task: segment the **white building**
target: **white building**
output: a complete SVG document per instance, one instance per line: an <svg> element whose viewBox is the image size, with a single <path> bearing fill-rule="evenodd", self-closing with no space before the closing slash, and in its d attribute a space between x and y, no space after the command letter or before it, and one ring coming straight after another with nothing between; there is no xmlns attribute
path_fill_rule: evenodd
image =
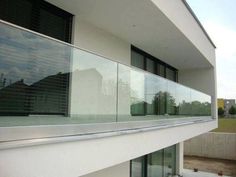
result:
<svg viewBox="0 0 236 177"><path fill-rule="evenodd" d="M182 174L183 164L183 141L209 131L217 127L216 99L215 46L187 4L184 0L49 0L45 1L37 0L0 0L0 74L6 82L0 91L0 177L148 177L164 177Z"/></svg>

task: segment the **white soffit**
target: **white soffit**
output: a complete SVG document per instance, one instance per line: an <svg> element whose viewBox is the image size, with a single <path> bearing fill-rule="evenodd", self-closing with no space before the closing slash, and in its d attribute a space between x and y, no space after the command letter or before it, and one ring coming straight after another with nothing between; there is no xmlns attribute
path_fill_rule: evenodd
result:
<svg viewBox="0 0 236 177"><path fill-rule="evenodd" d="M160 11L160 9L149 0L47 0L51 3L77 16L78 18L88 22L122 39L147 52L173 66L180 70L184 69L207 68L212 66L208 60L204 56L182 32Z"/></svg>

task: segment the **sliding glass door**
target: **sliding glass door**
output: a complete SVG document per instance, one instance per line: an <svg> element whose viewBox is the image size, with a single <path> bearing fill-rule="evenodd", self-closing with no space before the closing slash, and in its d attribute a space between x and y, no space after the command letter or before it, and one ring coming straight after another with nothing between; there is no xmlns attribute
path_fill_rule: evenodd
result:
<svg viewBox="0 0 236 177"><path fill-rule="evenodd" d="M158 151L148 155L147 158L148 158L147 171L147 177L162 177L163 175L163 150L159 150L161 151Z"/></svg>
<svg viewBox="0 0 236 177"><path fill-rule="evenodd" d="M147 155L137 158L131 161L131 177L168 177L172 176L176 174L176 146L174 145Z"/></svg>

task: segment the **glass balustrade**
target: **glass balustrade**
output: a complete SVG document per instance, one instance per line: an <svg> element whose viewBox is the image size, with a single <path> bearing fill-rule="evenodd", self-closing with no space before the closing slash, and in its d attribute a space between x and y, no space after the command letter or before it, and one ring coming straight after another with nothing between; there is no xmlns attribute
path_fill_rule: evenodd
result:
<svg viewBox="0 0 236 177"><path fill-rule="evenodd" d="M203 93L144 71L121 64L84 50L75 47L11 25L0 22L0 127L37 125L56 125L90 123L97 123L148 120L159 120L180 118L187 117L211 116L211 97Z"/></svg>

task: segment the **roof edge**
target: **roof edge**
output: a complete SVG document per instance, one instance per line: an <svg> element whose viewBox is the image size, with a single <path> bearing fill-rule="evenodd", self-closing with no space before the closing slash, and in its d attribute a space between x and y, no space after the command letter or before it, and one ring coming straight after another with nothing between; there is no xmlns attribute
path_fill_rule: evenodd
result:
<svg viewBox="0 0 236 177"><path fill-rule="evenodd" d="M215 45L210 37L201 23L192 9L189 4L188 4L186 0L182 0L183 3L186 7L190 13L196 21L201 29L202 29L203 33L205 34L207 38L213 46L215 49L216 47L216 45Z"/></svg>

